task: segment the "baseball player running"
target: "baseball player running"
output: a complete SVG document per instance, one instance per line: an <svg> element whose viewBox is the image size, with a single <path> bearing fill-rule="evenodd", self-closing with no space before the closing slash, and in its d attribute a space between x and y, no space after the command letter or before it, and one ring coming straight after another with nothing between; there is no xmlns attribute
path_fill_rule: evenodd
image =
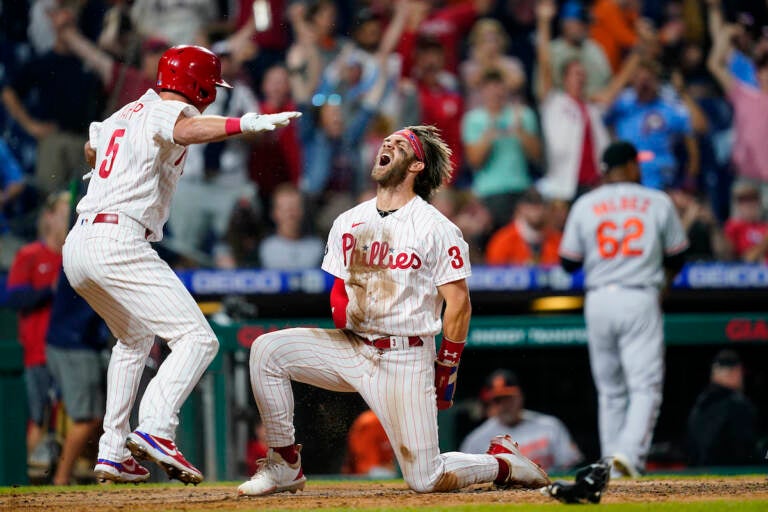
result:
<svg viewBox="0 0 768 512"><path fill-rule="evenodd" d="M456 383L456 374L468 331L471 309L466 279L470 274L467 245L458 228L425 201L450 175L450 151L433 126L415 126L390 134L381 145L371 175L377 184L377 196L339 215L331 229L322 268L337 278L330 299L336 329L288 329L260 336L251 347L250 368L252 389L265 426L268 455L252 478L238 487L238 494L254 496L303 489L305 481L292 421L294 409L291 380L341 392L359 392L381 422L391 443L407 484L417 492L449 491L480 482L494 482L499 486L541 487L549 483L546 473L522 455L509 436L493 438L487 453L472 455L455 452L439 454L437 410L451 407ZM444 302L443 339L436 359L434 338L441 330L441 311Z"/></svg>
<svg viewBox="0 0 768 512"><path fill-rule="evenodd" d="M661 403L664 365L663 326L659 294L666 281L664 268L671 277L682 268L688 242L673 205L666 194L641 186L637 150L631 143L620 141L610 145L602 155L604 184L576 201L569 215L559 251L563 267L572 272L584 266L586 291L585 312L591 368L598 394L601 450L604 457L612 456L616 472L636 477L644 466Z"/></svg>
<svg viewBox="0 0 768 512"><path fill-rule="evenodd" d="M84 155L94 170L86 195L77 206L78 218L66 240L63 253L64 269L71 284L103 318L117 339L109 364L106 412L95 473L99 479L121 482L146 481L150 473L131 456L151 460L163 467L170 477L197 485L204 475L184 458L173 442L180 407L218 350L218 341L199 308L170 267L154 251L149 243L161 240L172 196L182 171L188 144L213 142L245 132L268 131L287 124L300 113L288 112L260 116L251 112L239 118L200 115L216 98L216 87L231 87L221 79L219 58L205 48L194 46L178 46L165 51L158 65L157 92L150 90L134 102L127 104L104 121L92 123ZM166 340L172 351L148 386L140 406L138 427L132 433L128 423L143 366L156 335Z"/></svg>

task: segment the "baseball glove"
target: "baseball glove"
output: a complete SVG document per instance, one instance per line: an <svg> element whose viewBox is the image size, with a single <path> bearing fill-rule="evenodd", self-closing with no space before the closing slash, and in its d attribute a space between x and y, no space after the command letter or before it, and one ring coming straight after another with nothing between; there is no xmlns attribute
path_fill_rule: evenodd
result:
<svg viewBox="0 0 768 512"><path fill-rule="evenodd" d="M610 479L611 465L610 458L606 458L578 470L573 483L557 481L542 489L542 493L564 503L569 504L599 503L608 485Z"/></svg>

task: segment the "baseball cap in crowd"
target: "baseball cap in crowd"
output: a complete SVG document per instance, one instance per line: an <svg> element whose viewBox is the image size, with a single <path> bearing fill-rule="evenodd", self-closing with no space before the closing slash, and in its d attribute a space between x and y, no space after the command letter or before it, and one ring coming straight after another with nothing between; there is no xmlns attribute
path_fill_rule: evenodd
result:
<svg viewBox="0 0 768 512"><path fill-rule="evenodd" d="M508 370L499 369L490 374L487 379L485 385L481 391L481 401L488 402L494 399L509 396L517 396L522 394L517 377L514 373Z"/></svg>
<svg viewBox="0 0 768 512"><path fill-rule="evenodd" d="M587 21L587 13L580 1L573 0L569 0L562 5L560 12L560 20L563 21L568 20Z"/></svg>
<svg viewBox="0 0 768 512"><path fill-rule="evenodd" d="M734 351L729 349L724 349L717 353L713 359L712 366L722 368L731 368L742 365L742 361L738 354Z"/></svg>
<svg viewBox="0 0 768 512"><path fill-rule="evenodd" d="M169 49L170 45L167 40L159 37L149 37L143 41L142 46L142 53L162 53Z"/></svg>

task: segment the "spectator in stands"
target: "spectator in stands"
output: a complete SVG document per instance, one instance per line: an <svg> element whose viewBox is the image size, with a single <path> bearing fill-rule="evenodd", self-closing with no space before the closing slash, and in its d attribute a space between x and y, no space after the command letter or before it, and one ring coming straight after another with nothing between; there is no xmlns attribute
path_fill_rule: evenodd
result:
<svg viewBox="0 0 768 512"><path fill-rule="evenodd" d="M416 44L419 37L437 38L445 50L446 66L447 70L454 74L458 72L460 45L463 38L469 31L477 18L488 13L494 4L493 0L474 0L454 3L443 7L437 7L435 3L430 0L415 0L410 2L411 8L406 27L397 50L403 60L403 76L407 77L411 76L415 57Z"/></svg>
<svg viewBox="0 0 768 512"><path fill-rule="evenodd" d="M517 204L515 215L511 222L494 233L491 238L486 248L486 262L491 265L555 265L559 263L558 250L562 233L552 229L548 215L548 209L541 194L535 189L531 188L522 195Z"/></svg>
<svg viewBox="0 0 768 512"><path fill-rule="evenodd" d="M470 255L473 263L484 263L485 259L484 248L493 230L493 218L488 208L469 190L461 190L445 187L438 190L432 199L436 208L458 226L464 237L470 243ZM440 200L448 197L448 201Z"/></svg>
<svg viewBox="0 0 768 512"><path fill-rule="evenodd" d="M298 139L298 127L292 123L287 127L264 133L252 141L252 154L250 160L250 175L257 187L263 204L267 205L275 188L279 183L289 182L298 187L301 175L302 149ZM270 114L285 111L296 111L297 107L291 95L289 71L282 65L274 65L265 72L261 87L262 95L257 110L263 114Z"/></svg>
<svg viewBox="0 0 768 512"><path fill-rule="evenodd" d="M481 399L486 403L488 419L474 430L468 434L461 444L460 451L466 453L485 453L488 447L487 438L498 435L510 435L516 442L522 454L537 463L547 472L569 469L581 461L583 457L564 424L556 417L524 409L524 395L515 374L511 371L499 369L490 374L482 391Z"/></svg>
<svg viewBox="0 0 768 512"><path fill-rule="evenodd" d="M719 466L756 464L759 460L757 450L757 412L755 406L743 393L744 368L741 359L735 351L725 349L719 352L712 362L710 383L697 398L688 418L687 433L687 445L690 464L696 466Z"/></svg>
<svg viewBox="0 0 768 512"><path fill-rule="evenodd" d="M396 474L394 452L384 429L374 412L369 409L360 414L353 423L348 433L347 456L341 473L357 475L363 475L374 478L394 478Z"/></svg>
<svg viewBox="0 0 768 512"><path fill-rule="evenodd" d="M170 4L153 0L134 0L131 9L131 18L139 34L145 38L158 37L168 41L171 45L188 44L196 44L203 35L202 33L208 24L215 21L218 15L217 3L209 0L175 0Z"/></svg>
<svg viewBox="0 0 768 512"><path fill-rule="evenodd" d="M21 167L9 148L4 139L0 139L0 237L2 237L2 242L0 242L0 268L6 268L7 264L5 262L10 254L6 251L11 249L13 245L8 239L8 249L5 247L9 228L7 220L13 216L14 202L24 191L26 184Z"/></svg>
<svg viewBox="0 0 768 512"><path fill-rule="evenodd" d="M237 267L253 268L259 266L259 243L263 236L264 228L264 223L259 212L255 208L255 203L251 201L242 201L237 203L230 218L226 239Z"/></svg>
<svg viewBox="0 0 768 512"><path fill-rule="evenodd" d="M417 83L421 118L418 124L433 125L440 129L443 138L452 149L451 160L453 168L452 182L456 182L460 177L463 164L461 141L461 120L464 113L464 101L458 90L455 76L445 69L445 54L444 49L437 39L430 39L422 38L417 45L414 73Z"/></svg>
<svg viewBox="0 0 768 512"><path fill-rule="evenodd" d="M299 191L291 184L282 184L275 189L272 204L272 218L275 224L275 234L269 236L262 241L259 248L259 255L262 267L266 269L281 270L293 270L315 268L319 266L324 253L324 242L316 237L303 234L304 216L303 199Z"/></svg>
<svg viewBox="0 0 768 512"><path fill-rule="evenodd" d="M587 19L588 15L582 3L577 0L568 0L561 7L559 19L560 23L560 36L551 42L550 51L549 73L552 78L553 86L559 88L564 88L564 66L574 60L579 61L583 67L586 74L585 92L587 97L592 97L608 85L612 74L610 65L601 46L588 36ZM554 15L555 3L551 0L539 1L537 8L537 20L546 17L550 25ZM541 79L543 63L538 58L537 82ZM541 41L543 36L539 33L536 37Z"/></svg>
<svg viewBox="0 0 768 512"><path fill-rule="evenodd" d="M140 48L141 58L140 67L132 67L116 59L85 37L76 27L72 13L61 9L54 17L54 23L61 38L71 52L85 63L99 78L108 97L108 104L104 110L111 113L117 108L130 102L155 86L158 62L162 54L169 46L167 41L157 38L148 38L143 41Z"/></svg>
<svg viewBox="0 0 768 512"><path fill-rule="evenodd" d="M453 187L442 187L431 197L430 202L437 210L453 222L461 230L463 238L469 243L470 261L474 264L480 264L485 261L484 248L493 228L493 222L490 212L474 194L468 190L460 191Z"/></svg>
<svg viewBox="0 0 768 512"><path fill-rule="evenodd" d="M764 121L768 115L768 56L763 57L755 63L758 86L749 85L738 78L726 67L725 59L735 33L735 26L726 24L717 35L708 60L708 68L724 90L734 110L734 142L732 161L738 176L755 179L764 183L768 182L768 124Z"/></svg>
<svg viewBox="0 0 768 512"><path fill-rule="evenodd" d="M268 448L265 442L265 428L262 420L259 416L255 421L253 428L253 436L248 440L246 448L246 458L245 462L246 466L247 474L254 474L258 469L259 461L266 458L268 454Z"/></svg>
<svg viewBox="0 0 768 512"><path fill-rule="evenodd" d="M216 266L230 267L234 263L224 240L231 213L236 203L241 200L257 201L256 191L247 173L251 150L248 139L240 137L213 143L190 145L187 150L184 172L178 182L178 193L170 208L169 227L173 235L173 244L181 253L190 256L199 251L213 255ZM239 117L248 112L258 111L258 103L249 86L242 81L241 63L232 56L228 41L218 41L211 49L220 58L222 78L236 87L218 91L214 102L206 108L206 113L228 117Z"/></svg>
<svg viewBox="0 0 768 512"><path fill-rule="evenodd" d="M61 251L69 228L70 197L67 192L49 196L38 219L39 240L24 246L17 253L10 270L7 282L8 304L18 311L18 330L19 340L24 349L25 376L30 417L30 423L27 433L27 453L32 454L45 433L44 420L49 403L50 391L53 384L50 372L46 364L45 340L51 314L51 305L62 263Z"/></svg>
<svg viewBox="0 0 768 512"><path fill-rule="evenodd" d="M678 187L667 191L677 210L682 225L686 232L689 242L689 248L685 258L690 261L709 261L730 259L730 248L721 228L709 204L695 195L689 189Z"/></svg>
<svg viewBox="0 0 768 512"><path fill-rule="evenodd" d="M322 200L328 208L339 209L351 206L352 196L366 186L369 178L364 177L358 151L367 129L377 110L386 90L387 81L385 73L378 73L376 84L365 94L355 115L346 119L343 114L342 97L337 94L313 98L313 93L320 71L321 61L317 47L311 45L294 46L289 53L287 62L291 78L291 89L298 108L303 114L298 123L299 137L302 147L303 159L300 189L307 195L313 206ZM380 65L386 58L386 54L379 54ZM307 74L299 73L300 69L305 69Z"/></svg>
<svg viewBox="0 0 768 512"><path fill-rule="evenodd" d="M246 61L246 67L254 84L262 83L265 73L274 66L283 64L285 53L289 45L290 31L286 30L289 19L287 5L290 3L286 0L265 0L269 17L259 16L258 27L254 15L254 0L236 0L229 3L234 12L230 11L228 21L232 24L231 28L237 30L230 39L235 57Z"/></svg>
<svg viewBox="0 0 768 512"><path fill-rule="evenodd" d="M765 219L764 212L761 203L761 195L759 186L747 181L739 181L732 187L732 215L725 223L724 230L725 236L732 248L734 255L738 260L750 263L768 261L768 223Z"/></svg>
<svg viewBox="0 0 768 512"><path fill-rule="evenodd" d="M525 71L519 59L505 54L509 45L509 37L501 23L493 18L483 18L474 23L468 39L470 44L469 57L460 64L461 86L467 98L468 109L478 107L481 103L479 87L483 75L488 71L495 70L501 74L508 90L521 94L524 90L526 79Z"/></svg>
<svg viewBox="0 0 768 512"><path fill-rule="evenodd" d="M706 131L706 123L693 125L692 119L705 119L697 105L688 96L682 97L684 105L660 95L660 68L656 60L642 59L633 75L631 88L624 91L612 105L605 116L606 124L612 128L617 138L629 141L636 146L641 156L642 184L652 188L663 189L681 181L694 184L699 171L699 156L698 147L693 136L694 128ZM681 138L685 144L687 159L685 171L681 176L678 160L675 155L674 146Z"/></svg>
<svg viewBox="0 0 768 512"><path fill-rule="evenodd" d="M528 168L528 160L537 161L541 158L541 142L538 135L538 125L534 111L524 104L510 102L508 90L505 85L503 76L498 71L489 71L483 75L481 82L482 106L467 112L462 121L462 136L466 161L474 172L472 190L481 199L491 212L496 228L509 222L515 203L520 196L532 183Z"/></svg>
<svg viewBox="0 0 768 512"><path fill-rule="evenodd" d="M647 35L652 29L647 22L639 17L640 2L636 0L596 0L592 6L591 14L592 22L590 29L591 38L600 45L614 72L618 71L625 56L638 42L643 35Z"/></svg>
<svg viewBox="0 0 768 512"><path fill-rule="evenodd" d="M67 428L61 454L53 479L53 485L67 485L71 482L73 468L77 459L83 452L89 442L96 441L105 410L105 365L100 352L105 348L108 331L105 324L87 303L73 290L64 273L60 272L53 298L50 322L46 339L47 346L46 353L48 366L61 393L65 411L72 420L72 425Z"/></svg>
<svg viewBox="0 0 768 512"><path fill-rule="evenodd" d="M609 134L601 115L613 101L636 70L639 57L634 53L628 57L622 69L609 84L593 95L588 95L587 88L589 74L583 60L578 56L562 62L558 68L551 65L554 60L553 45L550 41L550 26L555 14L555 5L553 1L546 0L539 3L537 9L538 29L537 53L540 71L537 92L539 98L546 153L546 174L536 185L546 197L570 201L599 183L600 175L598 167L599 158L609 141ZM562 90L556 89L553 68L561 75Z"/></svg>
<svg viewBox="0 0 768 512"><path fill-rule="evenodd" d="M302 52L304 48L313 47L313 58L319 59L316 64L321 73L338 55L344 46L348 43L347 39L336 35L336 28L337 8L334 0L299 0L288 7L288 18L294 33L295 41L287 54ZM309 71L305 60L301 59L301 66L293 66L288 62L289 69L292 69L295 74L300 74L306 80ZM313 93L320 77L319 72L313 79L315 80L310 89Z"/></svg>
<svg viewBox="0 0 768 512"><path fill-rule="evenodd" d="M79 179L83 172L84 163L83 150L89 123L99 115L101 97L96 76L84 69L79 59L70 53L62 36L58 33L52 51L33 58L22 66L2 91L3 103L9 114L23 129L38 141L35 181L40 191L47 194L66 187L71 178ZM51 11L54 16L58 8Z"/></svg>

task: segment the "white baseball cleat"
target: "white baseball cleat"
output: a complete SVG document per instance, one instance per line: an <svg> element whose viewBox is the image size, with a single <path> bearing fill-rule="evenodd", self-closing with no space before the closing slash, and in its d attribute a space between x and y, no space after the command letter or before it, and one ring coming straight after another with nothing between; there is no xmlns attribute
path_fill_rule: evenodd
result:
<svg viewBox="0 0 768 512"><path fill-rule="evenodd" d="M546 486L551 483L545 471L537 464L521 454L516 443L512 439L510 435L504 435L493 438L486 453L504 461L509 465L509 474L507 480L502 484L495 484L500 488L504 489L518 487L534 489Z"/></svg>
<svg viewBox="0 0 768 512"><path fill-rule="evenodd" d="M294 464L288 464L279 453L270 448L267 457L258 461L258 469L251 479L238 487L238 496L259 496L288 491L293 493L304 489L306 480L302 470L300 457ZM300 444L296 448L300 450Z"/></svg>
<svg viewBox="0 0 768 512"><path fill-rule="evenodd" d="M635 465L631 463L628 457L621 453L616 453L611 456L613 469L611 477L621 477L638 478L642 475Z"/></svg>
<svg viewBox="0 0 768 512"><path fill-rule="evenodd" d="M98 481L102 483L108 481L119 483L138 483L146 481L150 476L149 471L138 463L133 457L131 457L121 462L116 462L105 459L98 459L94 469L94 473Z"/></svg>

